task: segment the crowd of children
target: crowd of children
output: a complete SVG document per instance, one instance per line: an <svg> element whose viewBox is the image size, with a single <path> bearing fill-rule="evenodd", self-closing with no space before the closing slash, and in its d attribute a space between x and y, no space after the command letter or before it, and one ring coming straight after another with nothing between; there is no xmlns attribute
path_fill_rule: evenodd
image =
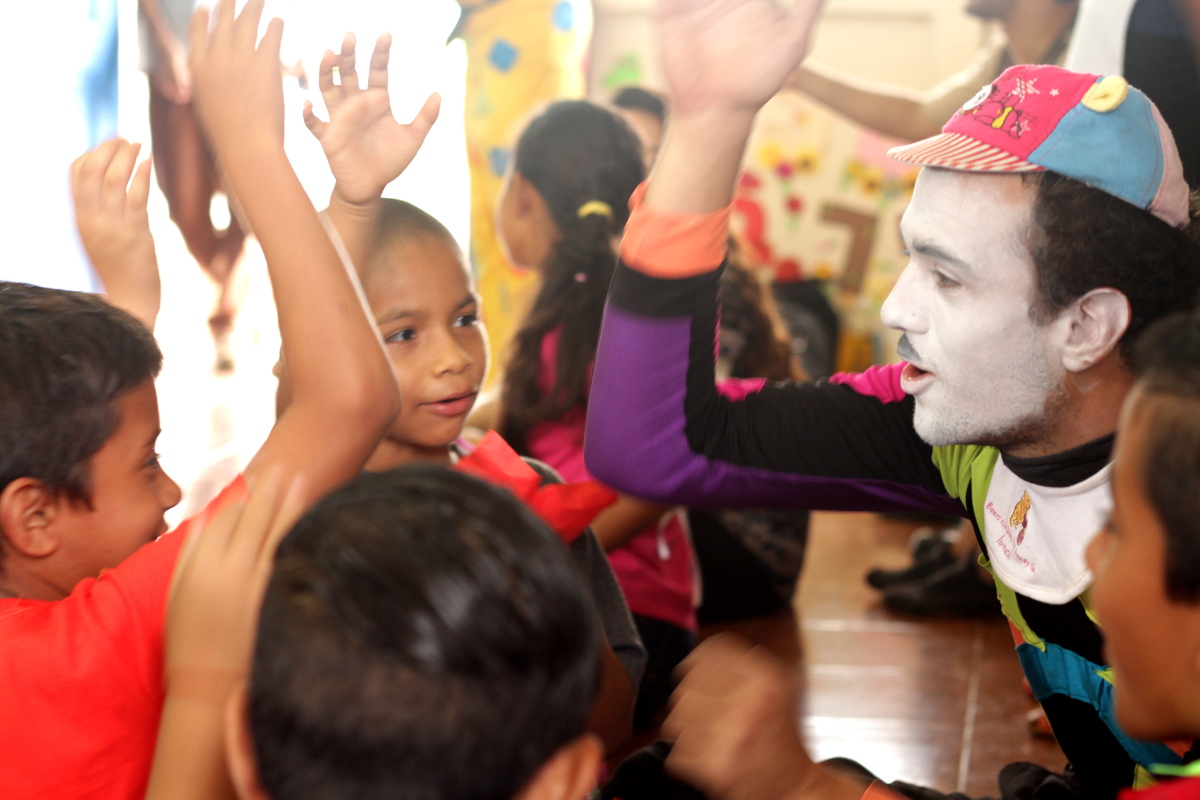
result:
<svg viewBox="0 0 1200 800"><path fill-rule="evenodd" d="M521 133L497 211L497 228L511 261L538 270L542 286L505 359L499 399L476 409L490 361L472 271L448 230L425 211L381 193L410 164L439 114L435 95L408 125L392 118L387 87L390 38L380 37L360 88L353 39L323 57L318 78L329 120L304 112L337 180L326 211L313 209L283 153L278 19L259 30L264 0L198 10L189 32L191 101L232 193L265 255L281 329L276 425L247 468L200 513L169 533L163 518L182 492L158 464L158 267L146 214L151 175L136 146L117 139L79 158L71 171L78 226L108 298L0 282L0 798L580 800L600 788L606 758L661 721L667 739L619 768L606 796L739 799L940 797L927 788L884 783L850 758L814 765L797 731L795 679L770 656L726 635L695 646L700 560L714 622L784 609L802 564L807 509L927 509L972 520L1027 676L1072 764L1064 776L1022 768L1000 775L1003 798L1111 798L1136 786L1146 798L1200 796L1191 738L1200 732L1200 235L1175 146L1155 107L1125 81L1046 67L1013 67L956 114L939 137L894 152L924 168L901 231L913 258L884 309L906 363L813 383L805 381L762 285L729 259L728 206L753 115L803 59L819 0L780 10L772 0L662 0L661 28L673 113L661 153L615 112L582 100L550 104ZM629 108L664 124L662 101L632 94ZM497 431L468 436L469 414Z"/></svg>

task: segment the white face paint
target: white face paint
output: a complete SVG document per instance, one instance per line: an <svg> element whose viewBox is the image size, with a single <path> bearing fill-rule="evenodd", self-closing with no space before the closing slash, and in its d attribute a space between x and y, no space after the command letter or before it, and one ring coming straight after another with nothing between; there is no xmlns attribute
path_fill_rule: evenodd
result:
<svg viewBox="0 0 1200 800"><path fill-rule="evenodd" d="M1053 327L1034 324L1029 311L1036 295L1034 265L1025 245L1034 190L1015 175L976 174L926 168L921 172L900 229L912 257L881 310L884 324L903 332L899 353L910 364L902 377L903 390L915 396L914 426L920 438L933 445L976 443L1009 448L1036 440L1044 431L1048 414L1061 396L1064 376Z"/></svg>

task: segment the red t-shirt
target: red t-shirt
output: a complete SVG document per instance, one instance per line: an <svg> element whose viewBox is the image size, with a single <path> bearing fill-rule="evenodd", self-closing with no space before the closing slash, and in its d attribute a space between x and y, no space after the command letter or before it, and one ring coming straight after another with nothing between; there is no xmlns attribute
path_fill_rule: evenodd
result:
<svg viewBox="0 0 1200 800"><path fill-rule="evenodd" d="M1166 779L1152 786L1138 790L1127 789L1120 792L1119 800L1200 800L1200 778L1194 777L1187 777L1175 779Z"/></svg>
<svg viewBox="0 0 1200 800"><path fill-rule="evenodd" d="M51 602L0 598L0 798L15 800L139 800L145 795L163 702L164 619L168 591L179 552L191 519L96 578L82 581L66 599ZM220 507L231 495L245 491L240 476L207 506L206 512Z"/></svg>

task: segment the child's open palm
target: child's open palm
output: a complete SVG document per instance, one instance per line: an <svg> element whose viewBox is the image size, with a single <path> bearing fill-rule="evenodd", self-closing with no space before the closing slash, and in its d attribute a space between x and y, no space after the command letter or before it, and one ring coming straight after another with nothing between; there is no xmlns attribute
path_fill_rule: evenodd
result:
<svg viewBox="0 0 1200 800"><path fill-rule="evenodd" d="M682 111L718 109L755 111L780 89L785 79L804 57L815 17L824 0L797 0L790 10L781 9L778 0L658 0L663 59L674 107Z"/></svg>
<svg viewBox="0 0 1200 800"><path fill-rule="evenodd" d="M440 96L432 94L410 124L402 124L393 117L388 92L388 66L391 37L385 33L379 37L371 59L366 89L360 89L356 72L355 40L353 34L346 34L340 55L327 50L320 65L318 81L330 118L328 122L317 119L310 102L305 105L304 118L307 126L321 144L336 180L335 190L347 203L362 204L378 198L386 185L399 176L412 161L437 118L440 107ZM339 82L335 84L333 73L335 65L339 73Z"/></svg>
<svg viewBox="0 0 1200 800"><path fill-rule="evenodd" d="M114 138L83 155L72 164L71 179L77 225L81 240L112 304L129 312L153 330L159 306L160 280L153 238L149 226L147 207L150 184L150 160L136 164L141 145Z"/></svg>

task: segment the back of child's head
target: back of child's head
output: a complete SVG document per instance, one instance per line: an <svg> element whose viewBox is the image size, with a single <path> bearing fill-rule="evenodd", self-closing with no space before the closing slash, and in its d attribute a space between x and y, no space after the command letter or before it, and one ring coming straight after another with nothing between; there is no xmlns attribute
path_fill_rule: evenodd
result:
<svg viewBox="0 0 1200 800"><path fill-rule="evenodd" d="M721 279L721 306L718 368L724 367L729 378L765 378L772 381L796 381L805 377L799 361L793 351L789 334L768 286L750 269L742 265L735 256L736 250L732 246Z"/></svg>
<svg viewBox="0 0 1200 800"><path fill-rule="evenodd" d="M162 355L151 333L139 321L95 295L0 281L0 491L18 478L35 478L53 493L86 505L90 503L88 462L103 446L120 423L119 397L143 383L156 377L162 365Z"/></svg>
<svg viewBox="0 0 1200 800"><path fill-rule="evenodd" d="M644 112L657 119L659 123L665 123L667 118L667 105L661 96L640 86L624 86L613 96L612 103L617 108Z"/></svg>
<svg viewBox="0 0 1200 800"><path fill-rule="evenodd" d="M273 800L427 800L510 800L559 749L583 735L599 681L600 635L589 598L564 545L527 509L507 491L438 466L412 465L385 473L366 475L324 500L301 520L282 542L264 601L252 669L247 713L262 787Z"/></svg>
<svg viewBox="0 0 1200 800"><path fill-rule="evenodd" d="M1142 478L1147 498L1162 523L1166 536L1166 588L1169 597L1176 602L1200 603L1200 311L1169 317L1154 325L1140 337L1135 349L1134 367L1139 393L1139 403L1151 416L1147 423L1142 458Z"/></svg>
<svg viewBox="0 0 1200 800"><path fill-rule="evenodd" d="M519 138L513 167L542 197L560 235L542 269L543 283L528 317L515 338L505 377L503 433L521 450L525 431L536 421L556 418L586 401L588 378L596 349L607 290L617 262L612 242L620 235L629 216L628 200L645 175L639 141L626 122L613 112L586 101L555 102L530 123ZM554 388L546 394L537 389L542 338L554 329L560 329Z"/></svg>
<svg viewBox="0 0 1200 800"><path fill-rule="evenodd" d="M364 285L369 286L375 280L385 277L397 268L400 260L399 255L404 247L415 242L435 242L443 244L461 260L462 256L461 250L450 231L432 215L409 202L393 198L383 198L363 276Z"/></svg>

